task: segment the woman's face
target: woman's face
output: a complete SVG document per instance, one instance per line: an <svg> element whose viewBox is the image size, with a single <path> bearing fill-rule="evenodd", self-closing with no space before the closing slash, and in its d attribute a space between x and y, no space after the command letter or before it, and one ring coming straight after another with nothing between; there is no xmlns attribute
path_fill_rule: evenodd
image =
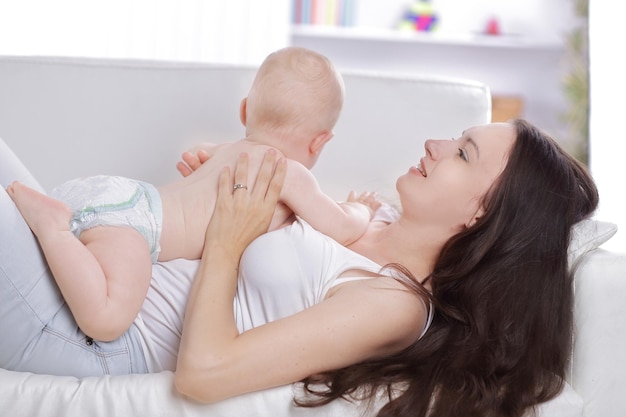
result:
<svg viewBox="0 0 626 417"><path fill-rule="evenodd" d="M428 222L432 226L442 225L450 229L453 234L467 226L471 226L482 213L481 199L505 167L508 155L516 138L516 131L513 125L506 123L497 123L468 128L459 139L436 140L427 140L425 144L426 153L419 161L418 165L410 167L408 171L397 180L396 186L399 193L404 217L413 218Z"/></svg>

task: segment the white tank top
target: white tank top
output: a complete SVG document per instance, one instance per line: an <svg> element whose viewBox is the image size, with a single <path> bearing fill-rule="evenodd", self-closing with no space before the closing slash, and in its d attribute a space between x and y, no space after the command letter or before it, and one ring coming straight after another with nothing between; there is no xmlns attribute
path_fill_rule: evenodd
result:
<svg viewBox="0 0 626 417"><path fill-rule="evenodd" d="M315 230L304 221L298 220L288 227L263 235L255 240L243 254L240 265L240 274L235 302L235 318L240 332L269 322L295 314L322 301L335 281L345 270L358 269L377 273L381 270L381 266L339 244L332 239Z"/></svg>
<svg viewBox="0 0 626 417"><path fill-rule="evenodd" d="M295 314L322 301L331 287L346 280L369 279L370 276L343 278L337 279L343 272L356 269L376 273L381 271L380 265L346 248L330 238L318 232L305 222L300 220L287 227L260 236L245 251L241 259L237 291L234 301L234 311L237 327L242 332L269 322ZM181 335L186 301L199 261L176 260L154 265L152 282L145 302L135 324L144 338L144 350L150 371L174 370ZM429 317L424 333L430 324L433 309L429 308Z"/></svg>

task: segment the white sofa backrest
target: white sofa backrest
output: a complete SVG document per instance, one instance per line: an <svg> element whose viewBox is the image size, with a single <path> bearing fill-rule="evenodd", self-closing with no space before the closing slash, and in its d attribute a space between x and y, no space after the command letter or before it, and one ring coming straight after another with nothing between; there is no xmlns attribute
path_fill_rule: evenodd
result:
<svg viewBox="0 0 626 417"><path fill-rule="evenodd" d="M161 184L178 176L174 166L181 153L199 140L220 142L240 139L245 132L239 121L239 103L247 94L256 69L202 64L39 57L0 57L0 135L14 150L47 189L73 177L103 173L129 176ZM464 128L489 121L491 104L488 87L477 82L429 76L371 73L344 73L346 97L343 113L335 130L336 136L326 147L314 171L325 191L337 199L343 199L352 188L358 191L374 190L389 198L395 197L395 179L424 154L423 143L428 138L447 138L459 136Z"/></svg>

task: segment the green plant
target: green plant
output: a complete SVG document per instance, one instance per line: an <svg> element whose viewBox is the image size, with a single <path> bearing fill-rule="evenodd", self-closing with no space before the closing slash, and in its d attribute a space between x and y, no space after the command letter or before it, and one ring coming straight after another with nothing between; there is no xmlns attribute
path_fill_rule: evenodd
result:
<svg viewBox="0 0 626 417"><path fill-rule="evenodd" d="M569 150L577 159L588 164L589 130L589 69L588 14L588 0L573 0L576 14L578 18L577 26L566 37L567 59L569 67L569 72L564 78L563 83L564 91L569 101L569 108L564 117L567 123L570 137L567 142Z"/></svg>

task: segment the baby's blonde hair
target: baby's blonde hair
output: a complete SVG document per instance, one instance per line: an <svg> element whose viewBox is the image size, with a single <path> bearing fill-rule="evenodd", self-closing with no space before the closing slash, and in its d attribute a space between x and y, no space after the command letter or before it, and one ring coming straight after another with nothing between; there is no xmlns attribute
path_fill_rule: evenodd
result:
<svg viewBox="0 0 626 417"><path fill-rule="evenodd" d="M264 61L258 71L247 99L247 127L250 132L261 130L285 138L313 137L325 131L332 131L339 117L344 102L344 88L343 79L330 60L316 52L301 47L287 47L270 54Z"/></svg>

